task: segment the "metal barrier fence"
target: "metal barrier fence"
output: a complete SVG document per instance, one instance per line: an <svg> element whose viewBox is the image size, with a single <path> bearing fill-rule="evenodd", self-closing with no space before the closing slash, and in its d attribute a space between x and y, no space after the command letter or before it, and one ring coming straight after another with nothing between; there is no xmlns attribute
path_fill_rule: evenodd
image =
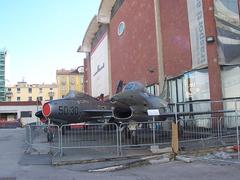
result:
<svg viewBox="0 0 240 180"><path fill-rule="evenodd" d="M133 146L145 146L170 144L171 142L171 130L172 132L171 125L171 121L157 121L155 122L143 122L135 123L132 125L128 123L125 123L121 124L119 128L120 132L120 146L121 148ZM136 127L131 127L131 126L135 126Z"/></svg>
<svg viewBox="0 0 240 180"><path fill-rule="evenodd" d="M28 125L24 128L26 128L26 143L28 146L28 151L32 152L43 153L50 153L48 152L55 154L59 152L60 152L60 134L59 127L55 125Z"/></svg>
<svg viewBox="0 0 240 180"><path fill-rule="evenodd" d="M113 156L118 156L123 154L122 152L128 147L148 147L152 145L158 145L162 147L169 146L171 142L171 121L166 121L164 122L143 122L134 124L136 127L133 131L131 123L124 123L119 126L113 123L109 124L86 124L64 125L60 127L53 125L48 126L44 125L40 126L26 126L26 141L32 151L35 149L39 151L43 149L48 150L56 149L55 155L58 151L62 157L63 154L67 155L69 149L71 154L73 149L98 149L103 148L104 151ZM109 150L110 147L113 150Z"/></svg>
<svg viewBox="0 0 240 180"><path fill-rule="evenodd" d="M217 148L216 154L217 154L215 158L224 160L224 161L228 160L225 158L228 157L231 162L238 160L240 160L239 143L240 136L239 135L240 116L222 116L224 117L204 118L192 120L188 120L183 123L184 125L179 128L179 142L180 150L195 150L204 149L212 147ZM219 147L227 147L226 152L223 150ZM221 152L217 152L220 150Z"/></svg>
<svg viewBox="0 0 240 180"><path fill-rule="evenodd" d="M70 125L64 125L60 128L61 134L61 156L63 153L64 149L71 149L102 148L115 148L118 156L119 152L118 153L119 148L118 126L112 123L106 124L100 123L98 124L92 124Z"/></svg>
<svg viewBox="0 0 240 180"><path fill-rule="evenodd" d="M151 145L162 147L170 146L172 139L172 127L171 125L172 121L155 122L149 121L150 122L128 123L124 123L119 126L115 124L86 124L64 125L60 127L53 125L26 126L26 141L32 151L36 150L40 152L43 151L50 151L55 154L60 152L60 155L67 154L67 150L80 149L91 149L99 150L101 147L105 153L111 153L105 149L111 148L112 157L113 156L123 155L123 151L127 151L141 147L147 147L149 151ZM203 149L210 147L219 147L231 145L239 145L239 134L240 116L222 116L217 117L182 120L178 121L179 141L179 145L180 149L185 150ZM238 150L238 157L240 157Z"/></svg>
<svg viewBox="0 0 240 180"><path fill-rule="evenodd" d="M179 139L180 149L186 150L187 149L191 150L193 149L197 149L216 146L220 146L219 138L221 137L221 118L215 117L211 117L213 118L200 118L192 120L193 119L186 120L180 123L179 132Z"/></svg>

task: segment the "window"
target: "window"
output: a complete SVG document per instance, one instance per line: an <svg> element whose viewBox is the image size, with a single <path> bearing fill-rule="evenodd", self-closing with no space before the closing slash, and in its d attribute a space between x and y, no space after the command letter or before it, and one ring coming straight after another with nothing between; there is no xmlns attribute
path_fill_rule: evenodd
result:
<svg viewBox="0 0 240 180"><path fill-rule="evenodd" d="M21 117L32 117L32 112L30 111L21 111Z"/></svg>
<svg viewBox="0 0 240 180"><path fill-rule="evenodd" d="M123 21L119 23L117 31L118 36L120 36L124 33L125 29L125 23Z"/></svg>
<svg viewBox="0 0 240 180"><path fill-rule="evenodd" d="M28 88L28 92L31 93L32 93L32 88Z"/></svg>
<svg viewBox="0 0 240 180"><path fill-rule="evenodd" d="M152 86L148 86L147 89L150 94L156 95L156 86L154 85L150 85Z"/></svg>
<svg viewBox="0 0 240 180"><path fill-rule="evenodd" d="M209 99L210 98L209 81L208 75L208 71L207 69L203 69L203 70L189 72L184 74L183 79L183 86L185 101Z"/></svg>
<svg viewBox="0 0 240 180"><path fill-rule="evenodd" d="M42 101L43 99L42 95L41 97L40 95L38 98L37 96L37 101Z"/></svg>
<svg viewBox="0 0 240 180"><path fill-rule="evenodd" d="M11 97L7 97L7 101L11 101Z"/></svg>
<svg viewBox="0 0 240 180"><path fill-rule="evenodd" d="M179 103L177 107L177 111L181 112L204 111L211 111L211 107L210 103L190 103L193 101L204 100L208 100L210 97L209 83L208 76L208 70L206 69L200 69L202 70L198 70L187 72L180 76L176 78L169 80L168 81L170 97L170 102L173 103ZM200 115L194 115L195 118L200 117L202 116ZM172 103L170 108L173 110L174 106ZM212 115L206 115L206 117L210 117ZM198 124L198 126L203 126L200 124ZM206 123L205 120L204 123Z"/></svg>
<svg viewBox="0 0 240 180"><path fill-rule="evenodd" d="M22 99L19 97L17 97L17 101L20 101Z"/></svg>
<svg viewBox="0 0 240 180"><path fill-rule="evenodd" d="M226 67L222 67L221 74L222 84L223 98L233 98L240 97L240 90L239 92L240 86L240 66L224 66Z"/></svg>
<svg viewBox="0 0 240 180"><path fill-rule="evenodd" d="M74 85L70 85L70 90L75 90L75 86Z"/></svg>
<svg viewBox="0 0 240 180"><path fill-rule="evenodd" d="M28 97L28 101L32 101L32 97Z"/></svg>
<svg viewBox="0 0 240 180"><path fill-rule="evenodd" d="M53 100L53 96L50 96L50 100Z"/></svg>
<svg viewBox="0 0 240 180"><path fill-rule="evenodd" d="M39 88L39 93L42 93L42 88Z"/></svg>
<svg viewBox="0 0 240 180"><path fill-rule="evenodd" d="M84 77L82 75L80 78L80 83L83 84L84 82Z"/></svg>
<svg viewBox="0 0 240 180"><path fill-rule="evenodd" d="M60 81L61 81L61 85L63 86L66 85L66 80L63 76Z"/></svg>
<svg viewBox="0 0 240 180"><path fill-rule="evenodd" d="M11 92L11 88L8 88L8 91Z"/></svg>
<svg viewBox="0 0 240 180"><path fill-rule="evenodd" d="M54 89L51 87L50 90L51 91Z"/></svg>
<svg viewBox="0 0 240 180"><path fill-rule="evenodd" d="M70 83L71 85L75 85L75 80L76 82L75 77L71 77L70 79Z"/></svg>
<svg viewBox="0 0 240 180"><path fill-rule="evenodd" d="M21 91L21 89L19 88L17 88L17 93L20 93Z"/></svg>
<svg viewBox="0 0 240 180"><path fill-rule="evenodd" d="M168 80L169 89L171 102L173 103L177 102L183 102L197 100L205 100L210 98L209 82L208 77L208 71L207 69L203 69L201 70L188 72L183 75L179 77L174 79Z"/></svg>

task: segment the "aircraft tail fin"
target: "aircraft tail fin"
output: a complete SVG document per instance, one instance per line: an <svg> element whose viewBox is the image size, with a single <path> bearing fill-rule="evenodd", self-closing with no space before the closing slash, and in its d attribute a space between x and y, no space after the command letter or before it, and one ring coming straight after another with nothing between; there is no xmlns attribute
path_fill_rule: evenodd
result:
<svg viewBox="0 0 240 180"><path fill-rule="evenodd" d="M122 91L124 85L122 80L119 80L117 84L116 93L116 94Z"/></svg>
<svg viewBox="0 0 240 180"><path fill-rule="evenodd" d="M166 101L169 102L170 102L170 98L169 85L167 81L167 79L165 76L163 88L161 93L160 94L160 98L161 98Z"/></svg>

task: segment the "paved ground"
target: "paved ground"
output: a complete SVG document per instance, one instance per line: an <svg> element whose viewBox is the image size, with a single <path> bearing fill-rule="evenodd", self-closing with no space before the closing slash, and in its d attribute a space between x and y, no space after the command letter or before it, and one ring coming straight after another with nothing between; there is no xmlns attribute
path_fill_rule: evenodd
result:
<svg viewBox="0 0 240 180"><path fill-rule="evenodd" d="M8 176L8 180L13 179L30 179L39 180L43 179L66 180L83 179L106 180L110 179L121 180L128 180L132 179L139 180L148 179L146 180L165 179L172 180L176 179L181 180L227 180L236 180L240 178L240 165L223 163L220 164L215 162L213 163L196 161L192 163L177 162L177 161L161 164L150 165L138 167L113 172L91 173L85 171L92 166L96 166L96 164L76 165L61 166L55 167L47 164L48 159L48 155L34 156L32 160L42 162L41 165L27 165L23 159L27 160L24 154L26 147L24 144L24 139L25 133L24 129L0 129L0 180L6 179Z"/></svg>

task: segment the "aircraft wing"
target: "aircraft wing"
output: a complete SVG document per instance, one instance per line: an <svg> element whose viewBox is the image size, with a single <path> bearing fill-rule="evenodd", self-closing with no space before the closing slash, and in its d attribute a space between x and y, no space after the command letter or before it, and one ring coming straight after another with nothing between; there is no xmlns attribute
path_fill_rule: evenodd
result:
<svg viewBox="0 0 240 180"><path fill-rule="evenodd" d="M160 113L160 115L158 116L165 117L175 117L176 115L179 116L189 116L198 115L213 114L228 113L233 113L236 111L234 110L219 110L215 111L208 111L192 112L176 112L178 113L170 112Z"/></svg>
<svg viewBox="0 0 240 180"><path fill-rule="evenodd" d="M83 111L84 115L88 117L88 118L92 118L93 119L98 118L102 119L104 118L108 118L112 117L112 110L99 110L91 109L89 110L85 110Z"/></svg>

